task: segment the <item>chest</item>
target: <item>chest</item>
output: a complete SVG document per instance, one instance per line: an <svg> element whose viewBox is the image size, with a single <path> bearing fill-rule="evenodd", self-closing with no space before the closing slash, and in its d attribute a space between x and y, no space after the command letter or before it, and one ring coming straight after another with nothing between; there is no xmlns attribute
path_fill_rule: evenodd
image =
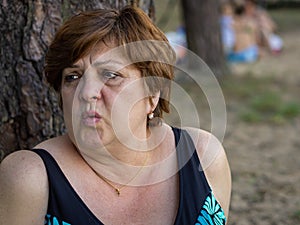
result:
<svg viewBox="0 0 300 225"><path fill-rule="evenodd" d="M163 181L152 185L140 186L137 187L131 186L122 187L120 195L117 194L114 188L109 185L97 176L94 171L90 168L82 158L75 154L69 154L68 157L57 156L56 159L65 159L63 160L58 160L60 167L74 190L91 213L100 220L103 224L108 225L120 224L121 225L133 225L152 224L173 225L176 218L179 204L179 179L178 175L174 175ZM157 174L153 172L153 176L157 176Z"/></svg>
<svg viewBox="0 0 300 225"><path fill-rule="evenodd" d="M178 178L175 176L161 183L149 186L141 187L126 187L121 190L121 194L118 196L116 192L111 187L103 185L101 189L85 188L82 194L82 198L91 211L100 221L106 225L115 224L128 224L132 225L151 224L155 225L160 224L166 225L174 223L177 213L179 202Z"/></svg>

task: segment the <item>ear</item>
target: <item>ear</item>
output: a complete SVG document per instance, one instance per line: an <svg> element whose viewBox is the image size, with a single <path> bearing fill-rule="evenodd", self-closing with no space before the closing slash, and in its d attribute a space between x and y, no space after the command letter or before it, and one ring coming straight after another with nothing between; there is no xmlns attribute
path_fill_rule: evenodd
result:
<svg viewBox="0 0 300 225"><path fill-rule="evenodd" d="M158 104L160 96L160 91L157 92L153 95L149 96L149 109L147 109L148 113L152 113L154 111Z"/></svg>

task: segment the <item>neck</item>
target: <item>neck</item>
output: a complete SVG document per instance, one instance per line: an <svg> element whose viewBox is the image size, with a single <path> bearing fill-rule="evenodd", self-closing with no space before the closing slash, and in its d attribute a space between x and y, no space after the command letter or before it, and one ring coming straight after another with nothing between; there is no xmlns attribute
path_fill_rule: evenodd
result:
<svg viewBox="0 0 300 225"><path fill-rule="evenodd" d="M99 161L86 155L82 155L85 160L98 176L102 179L118 186L128 185L129 186L135 186L134 183L136 183L136 179L141 180L141 177L144 177L145 174L143 170L145 168L149 165L150 157L150 152L144 152L142 153L132 153L132 157L126 157L127 162L118 159L111 156L104 161L103 158Z"/></svg>
<svg viewBox="0 0 300 225"><path fill-rule="evenodd" d="M122 185L127 184L133 186L138 186L147 183L153 183L149 177L154 177L153 180L155 180L158 173L162 173L162 164L165 165L169 168L174 168L173 162L176 162L176 156L169 157L170 153L170 146L174 143L165 143L167 132L169 128L165 127L163 128L152 128L152 132L148 132L149 136L139 145L135 143L134 148L128 148L126 144L117 143L111 144L95 151L83 152L78 150L87 163L96 173L114 184ZM136 178L129 184L127 183L134 177ZM170 160L165 160L170 157Z"/></svg>

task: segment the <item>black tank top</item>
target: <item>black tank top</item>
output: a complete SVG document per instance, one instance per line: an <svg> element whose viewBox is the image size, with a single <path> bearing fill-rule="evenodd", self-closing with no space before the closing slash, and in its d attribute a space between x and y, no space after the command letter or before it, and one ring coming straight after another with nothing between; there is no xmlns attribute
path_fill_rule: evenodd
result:
<svg viewBox="0 0 300 225"><path fill-rule="evenodd" d="M226 219L223 211L213 195L200 164L199 159L192 140L186 131L176 128L172 128L175 136L176 147L179 169L179 178L180 192L179 207L174 225L212 225L216 224L221 225L225 224ZM45 217L45 225L104 225L89 209L72 187L55 160L48 152L42 149L33 149L42 159L45 165L47 172L49 184L49 196L47 214ZM148 223L145 220L145 225Z"/></svg>

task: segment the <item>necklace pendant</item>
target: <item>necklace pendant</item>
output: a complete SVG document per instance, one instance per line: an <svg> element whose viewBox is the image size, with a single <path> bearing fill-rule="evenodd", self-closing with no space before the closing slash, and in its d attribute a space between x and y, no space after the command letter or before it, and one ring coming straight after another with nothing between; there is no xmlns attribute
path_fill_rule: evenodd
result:
<svg viewBox="0 0 300 225"><path fill-rule="evenodd" d="M116 188L115 189L115 190L118 195L119 197L120 195L120 189Z"/></svg>

